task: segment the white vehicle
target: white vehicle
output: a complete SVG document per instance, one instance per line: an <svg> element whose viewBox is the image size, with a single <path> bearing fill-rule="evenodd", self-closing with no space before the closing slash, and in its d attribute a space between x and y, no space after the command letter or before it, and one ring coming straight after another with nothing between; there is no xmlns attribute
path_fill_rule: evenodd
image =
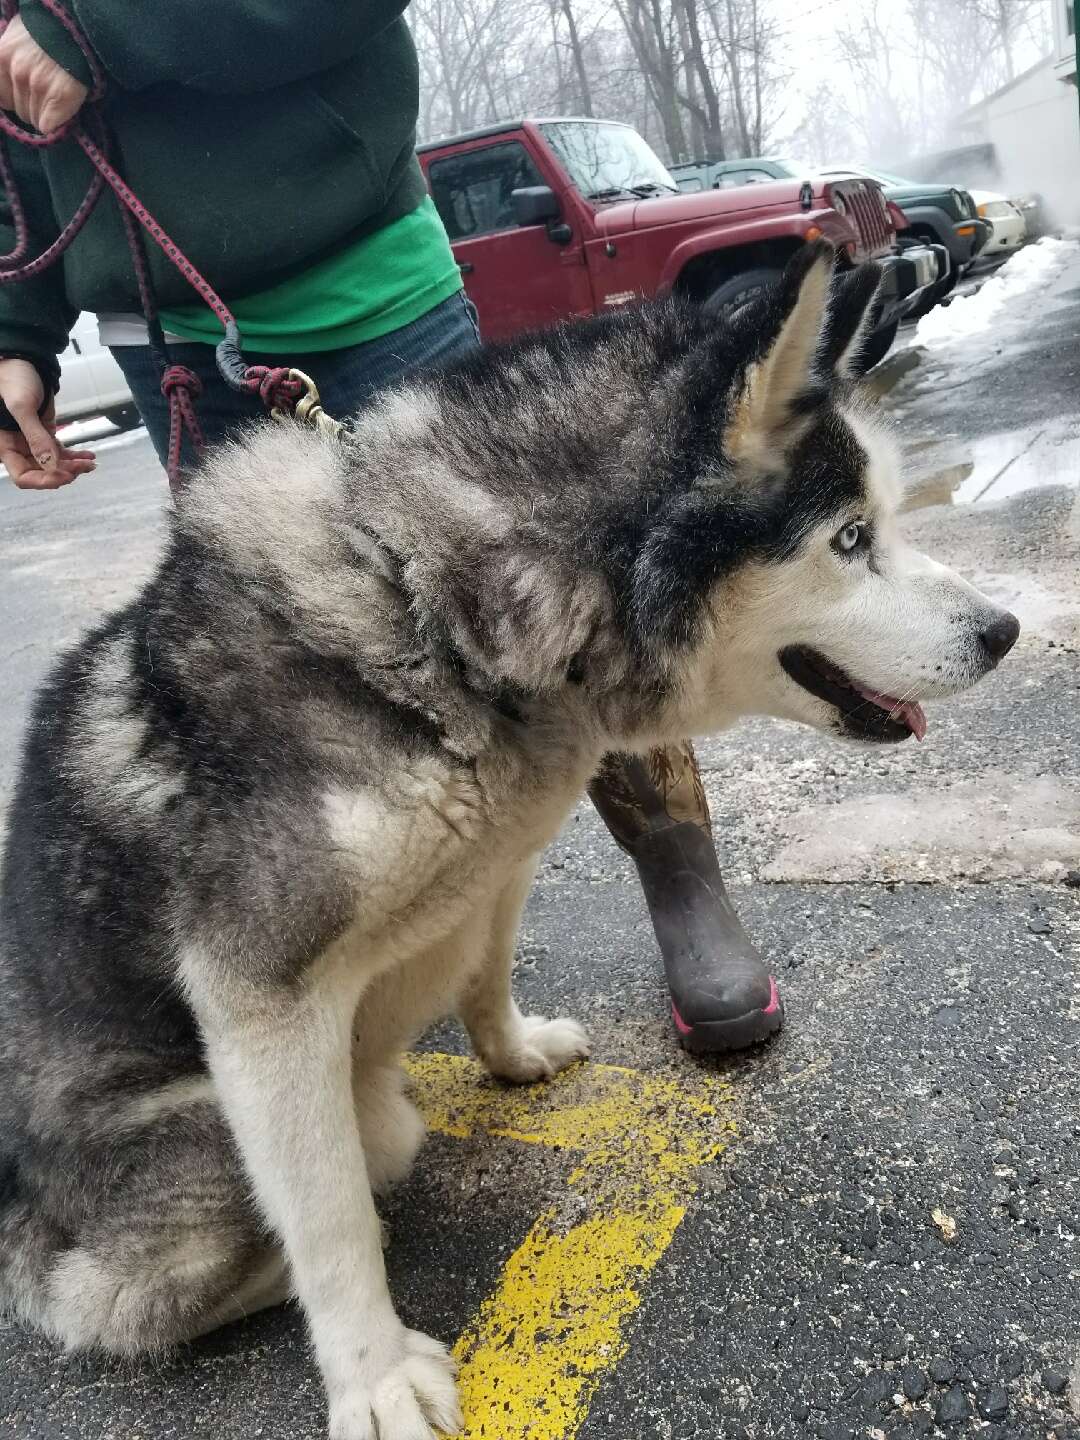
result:
<svg viewBox="0 0 1080 1440"><path fill-rule="evenodd" d="M70 342L61 357L61 379L57 402L57 417L63 423L101 415L124 430L141 422L124 376L111 354L100 342L96 316L85 312L80 314L71 333Z"/></svg>
<svg viewBox="0 0 1080 1440"><path fill-rule="evenodd" d="M1005 196L994 192L973 189L970 193L975 201L979 216L993 224L993 234L980 254L980 258L1012 252L1023 244L1027 237L1027 224L1024 215L1017 205Z"/></svg>

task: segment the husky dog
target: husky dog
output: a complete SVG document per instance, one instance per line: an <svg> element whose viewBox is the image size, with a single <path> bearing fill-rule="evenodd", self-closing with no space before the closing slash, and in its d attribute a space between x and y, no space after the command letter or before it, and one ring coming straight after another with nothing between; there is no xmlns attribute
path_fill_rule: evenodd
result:
<svg viewBox="0 0 1080 1440"><path fill-rule="evenodd" d="M442 1345L400 1323L388 1292L373 1193L404 1175L423 1138L394 1061L430 1021L455 1010L493 1076L535 1082L588 1055L587 1036L572 1019L522 1018L510 993L515 933L536 863L606 753L720 730L750 713L776 715L870 742L923 734L922 699L954 694L986 675L1017 638L1017 622L951 572L902 547L893 520L898 491L893 452L849 382L880 277L871 266L836 276L830 248L805 246L774 291L722 326L673 301L496 348L382 396L336 442L298 427L265 426L219 451L181 497L160 567L135 603L103 624L62 661L38 697L9 819L0 944L0 1299L65 1344L127 1354L171 1346L295 1293L306 1311L336 1440L422 1440L460 1424L451 1359Z"/></svg>

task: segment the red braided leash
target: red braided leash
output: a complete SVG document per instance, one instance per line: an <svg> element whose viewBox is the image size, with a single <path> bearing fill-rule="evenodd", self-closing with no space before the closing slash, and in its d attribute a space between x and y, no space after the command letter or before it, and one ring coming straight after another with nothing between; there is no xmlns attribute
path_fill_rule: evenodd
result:
<svg viewBox="0 0 1080 1440"><path fill-rule="evenodd" d="M31 279L59 261L85 225L107 186L120 203L141 302L161 369L161 390L169 405L170 427L167 470L173 490L180 486L182 437L186 432L197 454L202 454L206 444L194 409L202 384L190 368L168 362L141 236L148 234L221 322L226 336L216 349L218 369L230 387L259 397L270 410L291 411L305 388L288 367L245 366L241 356L239 328L228 306L129 187L107 157L107 132L97 106L106 90L105 74L79 27L57 0L40 0L44 7L66 28L86 60L92 79L90 93L78 116L45 136L27 129L0 110L0 174L9 202L15 234L15 248L0 257L0 285ZM48 148L70 138L80 145L95 170L85 196L54 242L38 256L28 261L29 229L7 146L8 138L33 148ZM0 0L0 35L17 12L19 0Z"/></svg>

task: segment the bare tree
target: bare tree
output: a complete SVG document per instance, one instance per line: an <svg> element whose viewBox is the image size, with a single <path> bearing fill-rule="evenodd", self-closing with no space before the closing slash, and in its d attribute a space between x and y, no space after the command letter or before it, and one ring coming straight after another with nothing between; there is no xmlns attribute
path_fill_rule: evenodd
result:
<svg viewBox="0 0 1080 1440"><path fill-rule="evenodd" d="M532 0L414 0L410 13L422 70L420 129L425 136L451 133L525 112L574 113L628 120L669 159L715 158L761 150L780 111L776 90L778 39L771 13L776 0L548 0L541 7Z"/></svg>
<svg viewBox="0 0 1080 1440"><path fill-rule="evenodd" d="M410 13L422 73L420 129L426 135L449 133L502 119L520 109L531 109L557 80L551 43L542 36L543 16L528 0L414 0Z"/></svg>
<svg viewBox="0 0 1080 1440"><path fill-rule="evenodd" d="M864 158L893 162L948 141L953 116L1016 75L1020 62L1049 51L1046 0L903 0L885 5L869 0L855 21L839 29L835 42L837 56L853 79L850 113L858 151Z"/></svg>
<svg viewBox="0 0 1080 1440"><path fill-rule="evenodd" d="M782 108L779 95L781 38L773 7L768 0L703 0L704 15L710 35L710 64L719 76L728 114L729 150L738 155L761 154L780 121Z"/></svg>
<svg viewBox="0 0 1080 1440"><path fill-rule="evenodd" d="M808 100L804 119L788 139L787 146L797 158L815 165L851 164L858 158L861 146L859 127L845 103L839 98L833 85L823 82L813 91Z"/></svg>
<svg viewBox="0 0 1080 1440"><path fill-rule="evenodd" d="M900 59L889 29L889 6L883 15L880 0L869 0L856 21L837 32L836 47L839 59L853 79L855 95L852 110L859 148L865 156L890 157L908 153L912 145L916 127L915 111L904 86L900 82L893 56ZM914 5L934 5L938 0L909 0Z"/></svg>
<svg viewBox="0 0 1080 1440"><path fill-rule="evenodd" d="M584 51L574 10L573 0L558 0L560 11L566 22L567 32L573 67L577 82L579 99L576 109L585 116L593 116L591 91Z"/></svg>
<svg viewBox="0 0 1080 1440"><path fill-rule="evenodd" d="M683 121L680 82L682 59L676 6L661 0L614 0L634 55L648 88L662 127L667 151L672 160L682 161L690 158Z"/></svg>
<svg viewBox="0 0 1080 1440"><path fill-rule="evenodd" d="M710 160L723 160L726 156L724 132L725 128L721 106L721 95L711 53L707 52L703 37L702 17L699 13L699 0L678 0L683 40L687 86L687 94L684 101L697 125L699 144L695 146L696 154Z"/></svg>
<svg viewBox="0 0 1080 1440"><path fill-rule="evenodd" d="M1015 56L1019 38L1026 36L1048 52L1051 26L1050 11L1044 0L971 0L970 9L973 19L992 36L1003 63L1005 79L1012 80L1015 75Z"/></svg>

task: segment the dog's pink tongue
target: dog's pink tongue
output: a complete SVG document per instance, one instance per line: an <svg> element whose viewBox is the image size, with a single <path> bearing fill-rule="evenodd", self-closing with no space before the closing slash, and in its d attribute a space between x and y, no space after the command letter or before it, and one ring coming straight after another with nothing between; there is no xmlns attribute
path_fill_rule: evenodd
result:
<svg viewBox="0 0 1080 1440"><path fill-rule="evenodd" d="M920 704L912 701L901 702L896 698L856 686L860 694L866 699L904 722L920 743L927 732L927 720Z"/></svg>

